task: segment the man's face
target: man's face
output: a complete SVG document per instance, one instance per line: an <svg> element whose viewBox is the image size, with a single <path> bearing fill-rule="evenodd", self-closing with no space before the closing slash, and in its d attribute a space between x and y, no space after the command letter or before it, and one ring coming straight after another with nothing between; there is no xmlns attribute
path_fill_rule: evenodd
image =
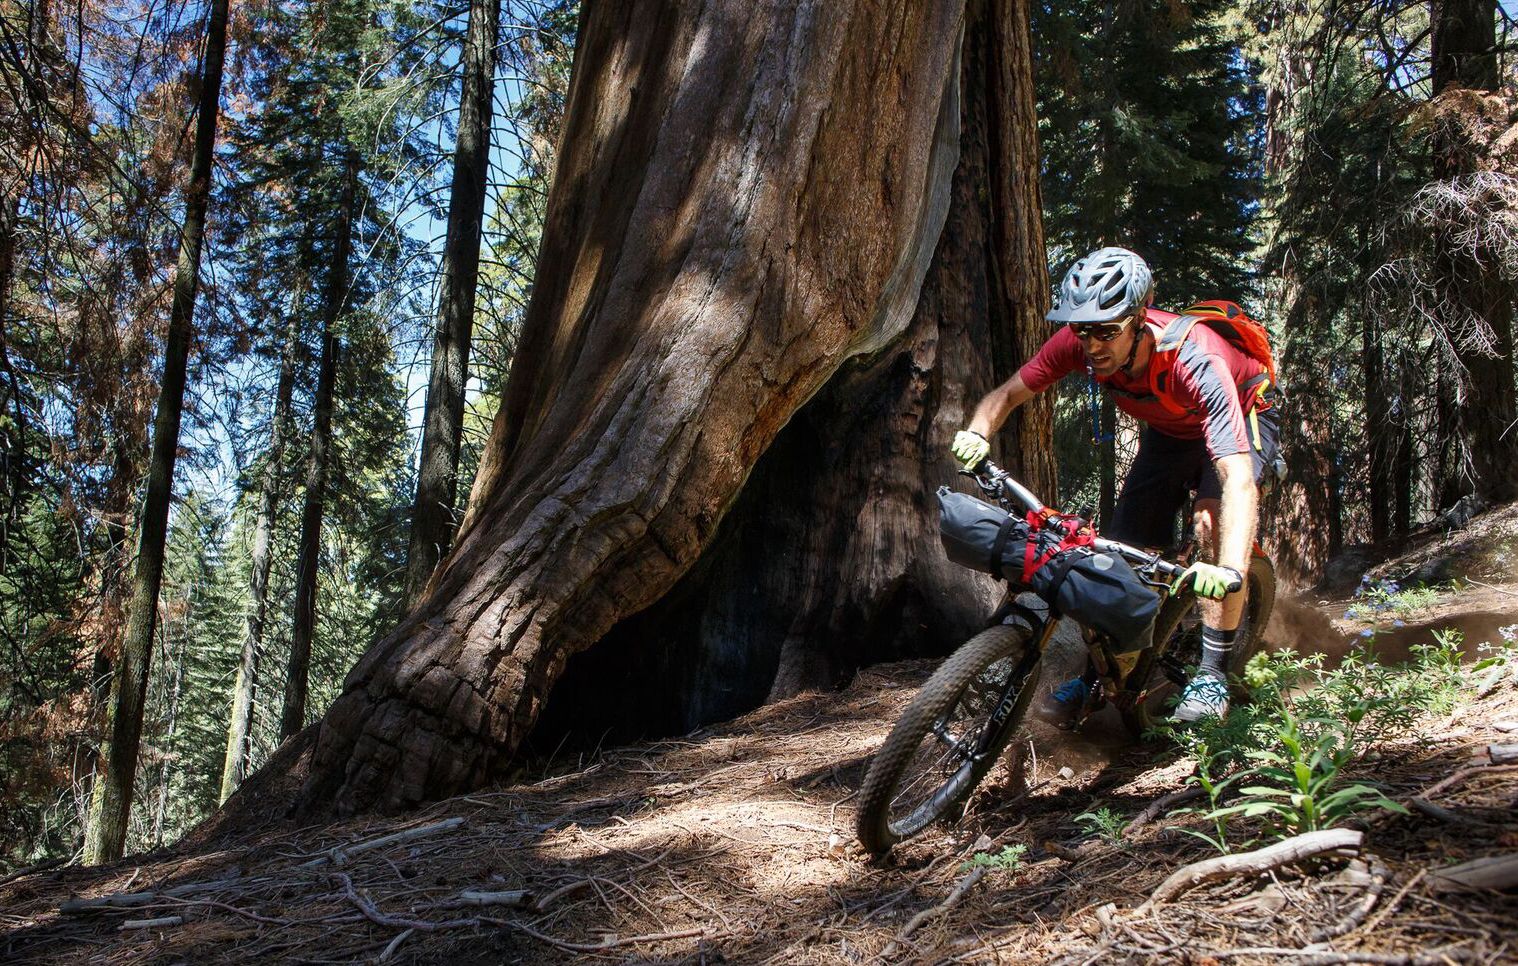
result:
<svg viewBox="0 0 1518 966"><path fill-rule="evenodd" d="M1095 374L1102 377L1111 376L1128 358L1140 330L1134 323L1134 317L1131 316L1105 323L1072 323L1070 326Z"/></svg>

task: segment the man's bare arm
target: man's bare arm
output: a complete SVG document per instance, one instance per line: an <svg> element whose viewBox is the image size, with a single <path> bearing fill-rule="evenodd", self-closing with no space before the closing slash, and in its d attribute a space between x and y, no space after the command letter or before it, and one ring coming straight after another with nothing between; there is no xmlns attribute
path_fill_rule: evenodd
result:
<svg viewBox="0 0 1518 966"><path fill-rule="evenodd" d="M1014 409L1033 397L1035 393L1024 384L1019 374L1014 374L1009 380L986 395L979 403L967 428L987 439L1001 427Z"/></svg>
<svg viewBox="0 0 1518 966"><path fill-rule="evenodd" d="M1219 458L1215 463L1222 485L1221 505L1218 522L1218 564L1245 575L1248 571L1257 515L1258 491L1254 476L1252 458L1247 452Z"/></svg>

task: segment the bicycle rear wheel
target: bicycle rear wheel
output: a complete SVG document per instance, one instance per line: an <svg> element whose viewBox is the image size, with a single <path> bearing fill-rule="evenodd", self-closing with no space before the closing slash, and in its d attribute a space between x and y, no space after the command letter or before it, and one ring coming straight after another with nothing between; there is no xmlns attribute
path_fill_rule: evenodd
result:
<svg viewBox="0 0 1518 966"><path fill-rule="evenodd" d="M1168 722L1170 713L1189 678L1190 672L1201 662L1202 623L1195 594L1188 589L1174 594L1165 601L1156 620L1154 634L1155 647L1143 655L1133 669L1129 689L1140 691L1140 700L1123 713L1125 724L1137 736ZM1249 659L1263 647L1263 634L1273 607L1276 587L1273 564L1268 557L1257 553L1252 558L1247 576L1249 596L1227 667L1232 701L1237 705L1248 700L1248 691L1238 686L1237 681Z"/></svg>
<svg viewBox="0 0 1518 966"><path fill-rule="evenodd" d="M1020 623L990 627L964 644L936 671L907 708L874 757L860 793L855 827L861 844L871 853L879 854L952 812L984 777L1025 712L1036 683L1037 654L1032 651L1033 629Z"/></svg>

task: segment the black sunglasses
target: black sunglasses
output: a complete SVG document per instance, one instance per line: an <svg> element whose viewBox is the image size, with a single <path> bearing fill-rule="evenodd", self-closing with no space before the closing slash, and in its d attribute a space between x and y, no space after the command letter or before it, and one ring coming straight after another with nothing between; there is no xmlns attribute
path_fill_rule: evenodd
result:
<svg viewBox="0 0 1518 966"><path fill-rule="evenodd" d="M1068 323L1069 328L1078 340L1094 339L1101 342L1110 342L1122 334L1132 322L1133 316L1128 317L1114 322L1096 323Z"/></svg>

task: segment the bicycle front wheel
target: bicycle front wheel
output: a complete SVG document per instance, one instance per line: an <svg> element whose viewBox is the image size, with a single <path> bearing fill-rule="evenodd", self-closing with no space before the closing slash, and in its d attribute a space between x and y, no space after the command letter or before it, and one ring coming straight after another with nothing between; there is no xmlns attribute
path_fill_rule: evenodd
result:
<svg viewBox="0 0 1518 966"><path fill-rule="evenodd" d="M987 773L1024 714L1036 683L1037 655L1031 652L1034 631L1025 625L995 625L972 638L951 655L920 690L875 755L861 790L855 825L860 842L870 853L881 854L898 842L916 834L957 807Z"/></svg>

